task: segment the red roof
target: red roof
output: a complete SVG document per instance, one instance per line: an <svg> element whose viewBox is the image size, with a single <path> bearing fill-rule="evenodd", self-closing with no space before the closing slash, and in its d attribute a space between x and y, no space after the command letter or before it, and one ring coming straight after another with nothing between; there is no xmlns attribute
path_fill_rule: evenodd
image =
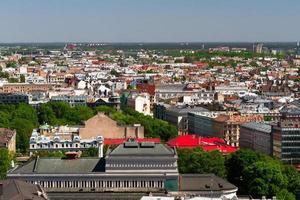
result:
<svg viewBox="0 0 300 200"><path fill-rule="evenodd" d="M122 144L128 140L130 138L119 138L115 139L109 138L105 138L104 140L104 144L107 145L117 145ZM138 142L138 143L145 142L149 142L160 143L160 138L138 138L134 140Z"/></svg>
<svg viewBox="0 0 300 200"><path fill-rule="evenodd" d="M223 139L215 137L200 137L197 135L182 135L168 141L167 144L172 147L181 148L192 148L201 147L206 151L210 151L217 150L225 154L234 152L238 149L237 148L227 145Z"/></svg>

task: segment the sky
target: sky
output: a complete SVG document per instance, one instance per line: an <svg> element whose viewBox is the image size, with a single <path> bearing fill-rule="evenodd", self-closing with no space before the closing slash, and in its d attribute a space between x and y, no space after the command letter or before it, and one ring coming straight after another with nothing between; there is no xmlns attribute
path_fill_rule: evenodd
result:
<svg viewBox="0 0 300 200"><path fill-rule="evenodd" d="M0 0L0 42L4 43L19 42L255 42L259 41L266 42L295 42L300 41L300 0L294 0L171 0Z"/></svg>

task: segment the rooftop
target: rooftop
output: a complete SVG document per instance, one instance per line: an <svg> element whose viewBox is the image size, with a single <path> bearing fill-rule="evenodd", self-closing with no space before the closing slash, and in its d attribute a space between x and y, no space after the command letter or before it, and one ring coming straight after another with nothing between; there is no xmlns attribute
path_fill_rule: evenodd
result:
<svg viewBox="0 0 300 200"><path fill-rule="evenodd" d="M247 122L249 123L242 124L241 127L243 127L259 131L267 133L271 133L271 125L265 124L266 123L251 122Z"/></svg>
<svg viewBox="0 0 300 200"><path fill-rule="evenodd" d="M135 141L130 141L128 142L127 142L122 145L120 145L110 152L109 151L108 156L173 156L176 152L171 148L162 144L147 142L138 143Z"/></svg>
<svg viewBox="0 0 300 200"><path fill-rule="evenodd" d="M14 200L24 199L39 200L43 200L47 199L47 195L43 192L42 188L37 185L27 183L22 181L16 180L4 180L6 181L1 181L0 183L3 184L3 196L0 197L1 199Z"/></svg>
<svg viewBox="0 0 300 200"><path fill-rule="evenodd" d="M212 191L231 190L238 190L238 188L232 184L225 180L213 174L181 174L180 177L179 186L179 190L182 191Z"/></svg>
<svg viewBox="0 0 300 200"><path fill-rule="evenodd" d="M14 174L19 174L17 173L24 174L73 174L90 173L103 172L104 170L103 160L99 160L99 158L88 158L72 159L50 158L38 158L38 157L30 161L19 167L11 173Z"/></svg>

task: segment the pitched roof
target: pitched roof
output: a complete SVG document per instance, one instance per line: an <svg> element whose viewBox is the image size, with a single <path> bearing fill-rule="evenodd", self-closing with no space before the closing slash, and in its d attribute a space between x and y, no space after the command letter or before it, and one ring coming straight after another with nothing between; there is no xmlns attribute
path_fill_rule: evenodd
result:
<svg viewBox="0 0 300 200"><path fill-rule="evenodd" d="M2 199L13 200L25 199L40 200L44 200L48 198L42 189L42 188L37 185L32 184L28 183L18 180L13 180L9 179L11 180L0 181L3 185L3 194Z"/></svg>
<svg viewBox="0 0 300 200"><path fill-rule="evenodd" d="M104 170L103 164L103 160L99 160L99 158L88 158L72 159L50 158L37 158L35 159L30 161L21 166L15 170L10 173L14 174L18 173L29 174L68 174L72 173L73 174L88 173L103 172Z"/></svg>
<svg viewBox="0 0 300 200"><path fill-rule="evenodd" d="M232 184L225 180L213 174L182 174L180 175L179 184L179 190L182 191L214 191L233 190L238 190L238 188Z"/></svg>

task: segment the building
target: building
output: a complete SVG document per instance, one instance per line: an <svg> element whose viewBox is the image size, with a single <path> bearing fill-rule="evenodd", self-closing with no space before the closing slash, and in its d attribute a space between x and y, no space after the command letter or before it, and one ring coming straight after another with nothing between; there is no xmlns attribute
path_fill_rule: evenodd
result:
<svg viewBox="0 0 300 200"><path fill-rule="evenodd" d="M102 136L106 139L109 138L144 138L144 127L139 124L129 125L120 125L109 117L103 113L98 113L98 114L84 122L83 126L79 128L79 133L80 137L85 138L89 138L94 137L100 134Z"/></svg>
<svg viewBox="0 0 300 200"><path fill-rule="evenodd" d="M222 153L223 154L227 154L232 153L238 150L238 148L227 145L223 139L215 137L200 137L197 135L182 135L175 138L169 140L167 143L170 147L179 148L194 148L201 147L203 150L208 151L212 151L216 150Z"/></svg>
<svg viewBox="0 0 300 200"><path fill-rule="evenodd" d="M179 193L178 191L179 196L187 196L192 194L195 198L200 197L206 197L206 199L224 199L233 200L237 199L237 197L236 193L238 189L237 187L225 180L213 174L181 174L179 178Z"/></svg>
<svg viewBox="0 0 300 200"><path fill-rule="evenodd" d="M167 104L155 104L154 109L154 117L160 119L161 119L170 123L177 127L179 134L187 134L188 132L188 113L191 112L204 112L209 111L206 109L201 107L191 106L184 106L186 105L180 106L171 106Z"/></svg>
<svg viewBox="0 0 300 200"><path fill-rule="evenodd" d="M283 107L280 111L281 115L280 120L277 124L272 125L272 139L271 143L272 147L272 152L273 156L278 158L285 162L296 165L300 168L300 130L300 108L295 105L291 104Z"/></svg>
<svg viewBox="0 0 300 200"><path fill-rule="evenodd" d="M267 155L271 155L272 150L271 145L271 125L255 122L251 122L243 124L240 127L240 147L247 148L267 154Z"/></svg>
<svg viewBox="0 0 300 200"><path fill-rule="evenodd" d="M51 101L58 102L59 102L59 101L68 103L71 107L80 106L86 106L87 104L87 97L84 95L61 95L57 96L53 96L51 97Z"/></svg>
<svg viewBox="0 0 300 200"><path fill-rule="evenodd" d="M109 149L106 153L106 157L101 159L97 158L63 159L57 158L36 158L23 165L11 171L7 175L8 179L16 179L25 181L31 183L39 184L48 192L110 192L161 192L166 190L170 191L174 191L178 190L178 180L177 155L175 150L162 144L158 144L150 142L141 143L139 144L133 140L120 145L114 149Z"/></svg>
<svg viewBox="0 0 300 200"><path fill-rule="evenodd" d="M147 93L130 93L128 97L127 98L127 106L132 108L136 111L145 115L151 115L151 108L150 95Z"/></svg>
<svg viewBox="0 0 300 200"><path fill-rule="evenodd" d="M100 135L93 137L82 139L78 133L79 128L75 127L62 126L56 127L51 127L46 124L41 126L40 126L38 130L34 129L30 138L29 147L30 152L41 151L41 150L52 151L77 151L86 149L91 147L98 148L99 157L102 157L103 145L103 137Z"/></svg>
<svg viewBox="0 0 300 200"><path fill-rule="evenodd" d="M16 104L23 103L28 104L29 102L29 96L25 94L19 93L0 93L0 104Z"/></svg>
<svg viewBox="0 0 300 200"><path fill-rule="evenodd" d="M16 131L14 130L9 129L5 128L0 128L0 148L2 147L6 148L10 151L12 152L16 152Z"/></svg>
<svg viewBox="0 0 300 200"><path fill-rule="evenodd" d="M247 122L259 122L264 120L263 115L254 115L256 114L248 115L241 115L237 113L229 112L231 113L223 112L201 112L197 113L188 113L188 132L191 134L197 134L202 136L206 136L223 138L227 144L235 147L239 147L240 125Z"/></svg>
<svg viewBox="0 0 300 200"><path fill-rule="evenodd" d="M255 52L258 53L262 53L263 51L263 44L261 43L257 44L256 47Z"/></svg>
<svg viewBox="0 0 300 200"><path fill-rule="evenodd" d="M50 90L51 90L52 86L51 84L38 84L20 83L7 83L0 87L0 93L23 93L40 92L46 92Z"/></svg>
<svg viewBox="0 0 300 200"><path fill-rule="evenodd" d="M9 180L0 181L0 200L19 200L23 199L40 200L45 200L49 199L47 195L40 185L33 184L18 180L11 179Z"/></svg>

